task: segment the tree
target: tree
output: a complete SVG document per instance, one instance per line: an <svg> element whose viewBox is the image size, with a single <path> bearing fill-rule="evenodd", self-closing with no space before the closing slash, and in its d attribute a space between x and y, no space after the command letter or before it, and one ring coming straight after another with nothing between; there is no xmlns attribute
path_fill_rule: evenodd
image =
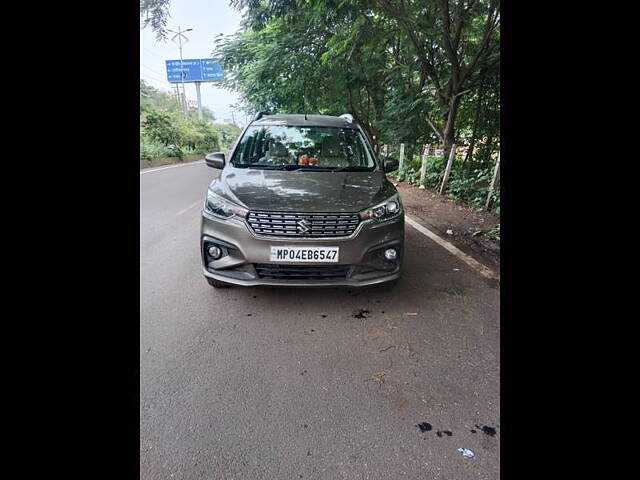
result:
<svg viewBox="0 0 640 480"><path fill-rule="evenodd" d="M498 60L499 37L498 33L499 19L499 0L458 0L452 7L448 0L380 0L375 3L397 26L408 52L403 58L415 56L419 74L421 90L416 101L421 102L426 106L425 120L444 145L446 157L455 139L456 120L462 96L478 86L482 69Z"/></svg>
<svg viewBox="0 0 640 480"><path fill-rule="evenodd" d="M150 25L152 29L156 34L158 40L162 40L166 38L166 25L169 12L170 0L140 0L140 18L142 22L142 28L145 28Z"/></svg>
<svg viewBox="0 0 640 480"><path fill-rule="evenodd" d="M182 112L182 107L180 103L174 95L159 90L148 84L142 79L140 79L140 106L141 110L145 107L152 107L166 110L171 112L180 113Z"/></svg>
<svg viewBox="0 0 640 480"><path fill-rule="evenodd" d="M370 16L362 16L355 5L345 4L340 9L326 10L310 4L285 1L270 3L268 8L259 2L249 3L235 2L239 6L247 6L243 24L245 28L231 37L216 40L215 58L224 63L227 76L226 86L240 92L246 103L255 110L298 113L305 112L337 115L348 112L361 122L376 141L380 138L379 124L383 115L385 91L384 80L386 61L385 43L379 41L386 33L379 20Z"/></svg>
<svg viewBox="0 0 640 480"><path fill-rule="evenodd" d="M299 111L310 106L317 111L349 111L367 127L372 135L380 138L381 126L403 139L434 138L444 143L446 156L456 138L457 117L463 96L479 89L480 72L499 62L499 0L460 0L451 5L448 0L328 0L313 2L298 0L234 0L231 4L245 9L243 30L230 39L223 40L216 52L233 77L228 85L239 90L254 106L281 111ZM300 104L299 98L304 98L304 108Z"/></svg>

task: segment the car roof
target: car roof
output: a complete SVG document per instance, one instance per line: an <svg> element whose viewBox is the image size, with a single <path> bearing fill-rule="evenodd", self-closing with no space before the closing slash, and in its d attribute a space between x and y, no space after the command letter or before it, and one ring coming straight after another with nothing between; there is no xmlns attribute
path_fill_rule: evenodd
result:
<svg viewBox="0 0 640 480"><path fill-rule="evenodd" d="M346 119L335 116L322 115L286 114L276 114L274 115L266 115L251 123L251 125L272 125L295 126L310 126L331 127L357 129L356 124L348 121Z"/></svg>

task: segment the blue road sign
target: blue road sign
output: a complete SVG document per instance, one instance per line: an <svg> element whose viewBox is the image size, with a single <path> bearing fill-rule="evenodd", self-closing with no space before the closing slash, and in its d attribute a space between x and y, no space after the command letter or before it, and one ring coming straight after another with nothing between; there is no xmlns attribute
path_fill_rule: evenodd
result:
<svg viewBox="0 0 640 480"><path fill-rule="evenodd" d="M204 81L218 81L223 79L223 70L222 65L217 64L211 59L201 59L202 64L203 74Z"/></svg>
<svg viewBox="0 0 640 480"><path fill-rule="evenodd" d="M179 83L204 82L219 81L223 79L223 70L221 65L217 64L211 59L185 59L181 60L166 60L167 79L171 83Z"/></svg>

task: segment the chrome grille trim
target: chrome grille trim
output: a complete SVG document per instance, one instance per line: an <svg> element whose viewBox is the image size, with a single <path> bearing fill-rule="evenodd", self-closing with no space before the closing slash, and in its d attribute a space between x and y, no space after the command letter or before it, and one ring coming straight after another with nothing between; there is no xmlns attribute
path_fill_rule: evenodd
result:
<svg viewBox="0 0 640 480"><path fill-rule="evenodd" d="M272 212L258 211L250 211L247 218L247 222L255 234L267 236L309 238L336 237L347 237L353 234L360 223L359 214L341 213L319 213L315 214L309 213ZM305 233L299 231L298 224L302 219L310 223L310 229Z"/></svg>

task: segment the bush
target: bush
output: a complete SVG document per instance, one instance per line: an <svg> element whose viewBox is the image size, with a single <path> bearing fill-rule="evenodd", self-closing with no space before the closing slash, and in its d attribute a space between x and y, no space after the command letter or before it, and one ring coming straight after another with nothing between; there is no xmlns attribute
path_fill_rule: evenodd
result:
<svg viewBox="0 0 640 480"><path fill-rule="evenodd" d="M483 208L485 204L493 174L493 166L487 166L469 171L462 165L458 165L457 168L453 168L450 177L447 188L447 196L456 200L461 201L476 208ZM500 193L498 188L492 194L490 208L499 212L500 202Z"/></svg>
<svg viewBox="0 0 640 480"><path fill-rule="evenodd" d="M143 110L141 116L140 156L144 159L155 159L168 156L174 156L183 159L186 155L203 154L220 150L220 135L213 124L195 119L185 119L174 113L164 110L146 106Z"/></svg>
<svg viewBox="0 0 640 480"><path fill-rule="evenodd" d="M171 156L171 150L167 146L162 143L158 141L141 134L140 139L140 159L153 160L169 156Z"/></svg>
<svg viewBox="0 0 640 480"><path fill-rule="evenodd" d="M225 152L228 152L236 141L241 133L241 129L234 125L217 124L213 126L215 131L219 134L220 142L220 149Z"/></svg>
<svg viewBox="0 0 640 480"><path fill-rule="evenodd" d="M414 156L412 159L406 158L402 169L398 171L396 176L398 180L405 181L411 184L418 184L420 179L420 173L422 161L422 156ZM425 177L425 186L427 187L434 188L438 186L443 174L444 168L443 158L439 157L427 157L427 169Z"/></svg>
<svg viewBox="0 0 640 480"><path fill-rule="evenodd" d="M200 153L209 153L213 151L218 151L221 149L220 136L212 124L201 121L194 121L192 124L194 129L197 133L197 140L192 146Z"/></svg>
<svg viewBox="0 0 640 480"><path fill-rule="evenodd" d="M141 117L141 123L142 135L154 140L165 145L180 145L183 141L184 131L180 128L180 124L175 115L167 111L161 110L157 110L150 108L145 108Z"/></svg>
<svg viewBox="0 0 640 480"><path fill-rule="evenodd" d="M478 168L470 170L462 162L462 157L458 157L454 160L445 194L452 199L465 203L476 208L484 208L494 168L493 159L487 158L485 162L480 163ZM435 189L440 187L446 166L445 159L441 156L427 157L427 169L425 177L425 186ZM415 156L411 159L407 158L402 169L395 174L397 180L416 185L420 183L421 156ZM500 212L500 192L498 187L492 194L491 198L490 209L498 213Z"/></svg>

